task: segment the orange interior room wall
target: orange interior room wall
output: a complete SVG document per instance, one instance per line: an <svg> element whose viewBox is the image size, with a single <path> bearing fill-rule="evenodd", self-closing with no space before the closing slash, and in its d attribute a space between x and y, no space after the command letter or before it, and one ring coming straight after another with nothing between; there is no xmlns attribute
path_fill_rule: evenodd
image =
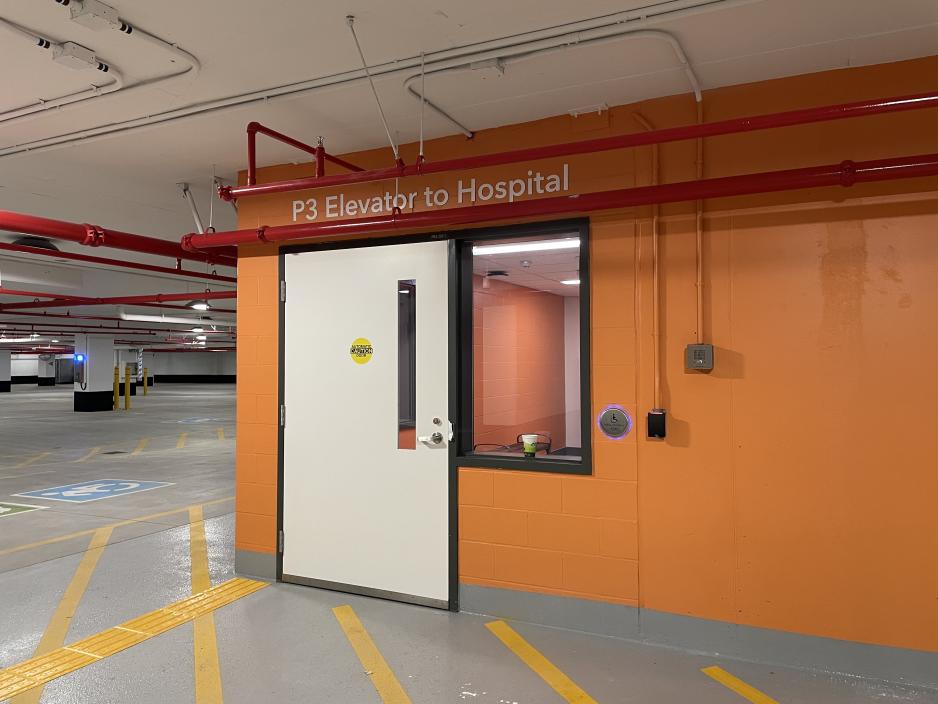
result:
<svg viewBox="0 0 938 704"><path fill-rule="evenodd" d="M648 209L591 217L591 320L593 416L608 403L622 403L637 421L634 431L622 441L609 441L593 430L594 474L588 477L465 468L460 471L460 580L471 583L584 597L718 620L852 640L937 651L938 515L930 504L938 492L938 436L932 428L938 383L928 351L938 346L938 297L933 295L938 249L938 180L917 180L707 201L704 243L704 338L716 345L716 368L710 375L683 371L683 350L696 336L694 204L664 206L661 219L662 403L670 411L667 440L645 440L644 415L652 405L651 227ZM276 484L276 413L259 405L276 397L276 257L241 260L239 294L253 297L250 281L263 281L254 313L239 303L239 422L253 427L238 439L238 547L273 551L275 539L272 491ZM934 110L709 139L704 146L706 177L938 150ZM938 57L803 76L705 92L706 121L933 89ZM427 143L434 159L639 130L632 113L639 111L658 128L694 122L694 104L686 94L617 108L585 121L565 116L480 132L471 143L455 136ZM649 183L651 148L570 159L575 193ZM289 224L291 195L244 200L239 217L242 226ZM660 146L660 171L663 182L695 178L695 144L676 143ZM261 181L310 173L306 165L261 169ZM364 165L384 165L386 149L351 156ZM485 172L508 175L511 166ZM455 176L438 179L451 188Z"/></svg>
<svg viewBox="0 0 938 704"><path fill-rule="evenodd" d="M474 444L513 444L521 433L546 432L550 434L554 447L565 447L564 340L564 300L560 296L515 285L508 282L476 275L473 279Z"/></svg>

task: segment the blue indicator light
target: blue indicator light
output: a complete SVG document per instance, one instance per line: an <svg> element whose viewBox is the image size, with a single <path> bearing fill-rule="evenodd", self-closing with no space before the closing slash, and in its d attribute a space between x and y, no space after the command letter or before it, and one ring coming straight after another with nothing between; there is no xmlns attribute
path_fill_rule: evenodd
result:
<svg viewBox="0 0 938 704"><path fill-rule="evenodd" d="M79 355L75 355L75 359L80 362L84 361L85 359L85 355L81 354L77 354Z"/></svg>

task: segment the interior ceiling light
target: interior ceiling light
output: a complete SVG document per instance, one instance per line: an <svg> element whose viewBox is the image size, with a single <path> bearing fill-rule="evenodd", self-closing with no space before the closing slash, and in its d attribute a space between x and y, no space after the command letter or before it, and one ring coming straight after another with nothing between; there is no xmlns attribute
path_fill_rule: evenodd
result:
<svg viewBox="0 0 938 704"><path fill-rule="evenodd" d="M203 335L198 335L196 338L196 340L201 341L203 341L207 340L207 336Z"/></svg>
<svg viewBox="0 0 938 704"><path fill-rule="evenodd" d="M508 244L473 246L473 255L494 255L527 252L573 249L579 248L580 244L579 238L568 238L534 242L524 242Z"/></svg>
<svg viewBox="0 0 938 704"><path fill-rule="evenodd" d="M211 307L208 301L204 299L199 299L188 302L187 306L195 310L204 311L209 310Z"/></svg>
<svg viewBox="0 0 938 704"><path fill-rule="evenodd" d="M559 283L566 285L579 285L580 283L580 279L570 279L568 280L563 280Z"/></svg>
<svg viewBox="0 0 938 704"><path fill-rule="evenodd" d="M200 327L196 327L191 329L191 332L196 333L202 333L204 332L204 328Z"/></svg>
<svg viewBox="0 0 938 704"><path fill-rule="evenodd" d="M146 322L173 324L180 324L194 326L198 326L203 323L207 323L224 327L236 327L236 320L216 320L206 317L193 318L191 317L181 317L146 314L126 313L123 309L119 308L119 316L123 321Z"/></svg>

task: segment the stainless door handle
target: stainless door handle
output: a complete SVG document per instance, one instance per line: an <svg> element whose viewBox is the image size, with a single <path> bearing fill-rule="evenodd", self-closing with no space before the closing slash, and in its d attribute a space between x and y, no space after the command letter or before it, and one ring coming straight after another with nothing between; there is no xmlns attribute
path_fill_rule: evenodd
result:
<svg viewBox="0 0 938 704"><path fill-rule="evenodd" d="M443 442L443 434L439 432L435 432L428 436L420 436L417 438L419 442L438 445Z"/></svg>

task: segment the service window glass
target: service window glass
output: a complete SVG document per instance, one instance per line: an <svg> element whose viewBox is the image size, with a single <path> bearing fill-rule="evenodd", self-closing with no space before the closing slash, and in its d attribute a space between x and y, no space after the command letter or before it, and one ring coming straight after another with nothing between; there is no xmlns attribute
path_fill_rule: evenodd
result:
<svg viewBox="0 0 938 704"><path fill-rule="evenodd" d="M471 428L464 434L462 452L471 461L485 459L489 466L555 471L588 471L589 429L583 410L588 404L588 333L588 301L583 297L586 292L586 228L577 226L512 236L474 239L461 247L463 279L463 297L471 297L471 307L463 301L463 315L471 316L471 363L464 363L463 371L471 376L471 390L466 382L463 393L472 399L463 409L471 405Z"/></svg>

